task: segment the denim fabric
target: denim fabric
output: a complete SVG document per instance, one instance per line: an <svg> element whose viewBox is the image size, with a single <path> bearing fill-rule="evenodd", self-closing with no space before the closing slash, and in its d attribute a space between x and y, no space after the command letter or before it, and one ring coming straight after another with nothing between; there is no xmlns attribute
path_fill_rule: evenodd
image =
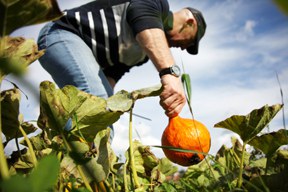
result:
<svg viewBox="0 0 288 192"><path fill-rule="evenodd" d="M70 31L64 29L58 25L52 22L50 22L44 26L40 32L38 39L38 45L39 49L45 49L45 54L38 60L42 66L51 76L60 89L66 85L72 85L83 91L99 97L106 98L110 97L113 93L113 90L96 60L91 50L81 38L76 34ZM69 130L71 126L71 122L68 121L64 129ZM112 130L109 137L113 138L113 129L111 125Z"/></svg>

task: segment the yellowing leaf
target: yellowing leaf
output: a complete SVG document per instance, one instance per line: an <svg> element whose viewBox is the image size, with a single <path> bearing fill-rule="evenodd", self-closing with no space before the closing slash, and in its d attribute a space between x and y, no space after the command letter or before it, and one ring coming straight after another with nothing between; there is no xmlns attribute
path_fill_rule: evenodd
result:
<svg viewBox="0 0 288 192"><path fill-rule="evenodd" d="M138 99L150 96L156 96L159 92L159 86L155 87L142 89L134 91L131 93L124 91L119 92L107 99L107 100L87 93L79 90L73 86L66 86L61 89L56 89L54 84L48 81L43 81L40 86L40 115L38 119L38 126L43 129L48 128L61 132L70 118L72 121L72 133L81 137L84 136L85 140L92 141L97 133L111 125L118 120L123 113L129 110L133 107L135 101ZM78 132L81 131L82 135Z"/></svg>
<svg viewBox="0 0 288 192"><path fill-rule="evenodd" d="M2 0L0 3L0 37L8 35L15 30L21 27L40 23L44 22L60 17L62 14L59 8L56 0L27 0L23 1L17 0Z"/></svg>
<svg viewBox="0 0 288 192"><path fill-rule="evenodd" d="M9 74L12 73L16 75L20 75L24 73L25 72L28 65L29 65L39 58L44 54L44 51L38 51L38 47L34 40L30 39L25 39L21 37L11 37L5 36L7 37L0 38L0 77L2 80L4 76Z"/></svg>
<svg viewBox="0 0 288 192"><path fill-rule="evenodd" d="M33 125L27 122L22 122L19 117L19 104L21 97L21 95L19 89L13 88L15 89L6 90L1 92L1 106L2 126L2 131L5 136L7 141L8 141L15 138L23 137L23 136L19 130L19 126L22 126L26 133L27 134L34 132L36 129Z"/></svg>

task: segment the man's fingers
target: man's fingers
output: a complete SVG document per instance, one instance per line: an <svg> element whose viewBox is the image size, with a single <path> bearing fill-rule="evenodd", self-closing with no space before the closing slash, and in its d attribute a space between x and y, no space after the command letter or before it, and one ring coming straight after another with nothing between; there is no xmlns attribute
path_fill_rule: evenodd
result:
<svg viewBox="0 0 288 192"><path fill-rule="evenodd" d="M174 95L164 100L160 100L160 104L165 111L165 113L168 117L172 117L178 115L181 111L183 107L185 104L185 99L181 99L181 97L176 96L178 95Z"/></svg>
<svg viewBox="0 0 288 192"><path fill-rule="evenodd" d="M181 111L184 105L177 105L177 107L170 111L165 111L165 114L170 118L177 116Z"/></svg>

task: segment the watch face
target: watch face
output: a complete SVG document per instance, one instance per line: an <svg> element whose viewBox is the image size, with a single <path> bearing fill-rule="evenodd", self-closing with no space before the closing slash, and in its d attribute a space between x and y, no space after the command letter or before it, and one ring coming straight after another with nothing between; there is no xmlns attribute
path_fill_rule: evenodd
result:
<svg viewBox="0 0 288 192"><path fill-rule="evenodd" d="M176 76L179 77L181 73L180 67L176 65L173 65L171 68L172 73Z"/></svg>

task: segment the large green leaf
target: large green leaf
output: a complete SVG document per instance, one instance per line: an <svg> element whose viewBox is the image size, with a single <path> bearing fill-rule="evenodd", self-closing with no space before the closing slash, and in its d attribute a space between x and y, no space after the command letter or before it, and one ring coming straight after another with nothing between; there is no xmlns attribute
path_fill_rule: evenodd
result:
<svg viewBox="0 0 288 192"><path fill-rule="evenodd" d="M0 3L0 37L7 35L19 28L24 26L36 24L48 21L60 17L62 14L59 8L56 0L27 0L23 1L17 0L2 0Z"/></svg>
<svg viewBox="0 0 288 192"><path fill-rule="evenodd" d="M24 177L20 175L16 175L7 180L2 181L1 184L1 189L6 192L13 192L17 191L26 192L32 192L47 191L53 189L53 188L57 181L59 172L60 165L58 160L56 156L48 156L40 160L37 166L28 177Z"/></svg>
<svg viewBox="0 0 288 192"><path fill-rule="evenodd" d="M52 188L56 183L57 182L60 168L60 163L57 158L56 156L50 155L41 159L36 167L31 173L28 178L32 184L32 186L31 191L35 191L36 192L41 191L45 191Z"/></svg>
<svg viewBox="0 0 288 192"><path fill-rule="evenodd" d="M121 115L106 110L106 103L105 99L97 97L81 91L77 89L73 86L66 86L62 89L56 89L54 84L50 82L46 81L41 83L40 88L40 115L38 119L38 124L40 128L50 128L55 130L60 133L63 129L67 122L69 118L72 118L72 128L76 135L81 129L82 134L87 137L88 140L93 141L94 138L97 132L105 128L116 120Z"/></svg>
<svg viewBox="0 0 288 192"><path fill-rule="evenodd" d="M214 125L214 127L219 128L224 128L232 131L238 134L244 142L246 142L254 138L261 130L265 128L274 117L281 109L283 105L277 104L276 105L270 106L266 105L259 109L256 109L251 112L247 115L246 116L238 115L231 116L231 117Z"/></svg>
<svg viewBox="0 0 288 192"><path fill-rule="evenodd" d="M23 123L20 117L22 116L19 114L19 104L21 97L20 90L15 88L13 89L6 90L1 92L1 106L2 126L2 131L5 136L7 141L8 141L14 138L18 138L23 136L19 130L19 126L22 126L27 135L28 134L33 132L37 129L34 125L27 122Z"/></svg>
<svg viewBox="0 0 288 192"><path fill-rule="evenodd" d="M277 149L283 145L284 145L288 144L288 139L287 134L288 136L288 131L284 129L282 129L275 132L273 132L254 137L248 144L249 144L260 150L268 156L271 156Z"/></svg>
<svg viewBox="0 0 288 192"><path fill-rule="evenodd" d="M9 37L7 36L2 38L0 36L0 78L3 79L5 75L12 73L16 75L20 75L24 73L26 70L27 66L36 60L44 54L44 50L38 51L38 47L34 40L30 39L25 39L22 37Z"/></svg>
<svg viewBox="0 0 288 192"><path fill-rule="evenodd" d="M32 184L25 179L22 175L21 175L18 174L13 176L7 180L2 180L1 185L1 187L2 191L9 192L14 192L18 191L25 192L32 192L31 188Z"/></svg>
<svg viewBox="0 0 288 192"><path fill-rule="evenodd" d="M288 15L288 1L286 0L273 0L274 2L278 7L284 14Z"/></svg>
<svg viewBox="0 0 288 192"><path fill-rule="evenodd" d="M129 111L133 106L135 101L138 99L150 96L154 96L160 93L160 86L137 90L130 93L123 91L117 93L106 100L102 98L94 96L85 92L79 90L73 86L66 86L61 89L56 89L54 84L45 80L40 86L40 115L38 119L38 124L40 128L50 128L61 132L69 119L72 119L72 133L81 137L83 136L88 141L92 141L98 131L105 129L110 125L117 121L123 113Z"/></svg>

